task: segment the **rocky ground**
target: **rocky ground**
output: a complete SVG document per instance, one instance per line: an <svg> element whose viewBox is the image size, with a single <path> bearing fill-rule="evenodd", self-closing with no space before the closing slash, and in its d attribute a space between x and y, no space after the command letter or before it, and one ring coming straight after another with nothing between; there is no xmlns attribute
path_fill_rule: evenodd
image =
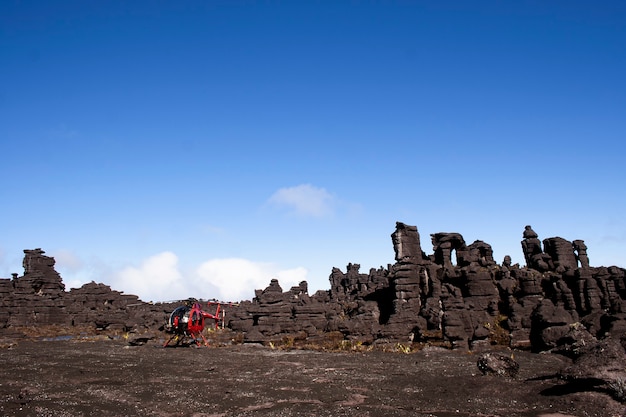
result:
<svg viewBox="0 0 626 417"><path fill-rule="evenodd" d="M73 337L66 340L23 340L5 344L0 350L0 416L247 416L390 416L435 417L504 416L509 417L624 416L624 406L596 387L570 383L559 378L560 371L571 363L561 355L508 351L520 365L518 374L513 378L480 373L477 364L478 355L430 347L410 353L360 349L337 352L288 349L256 345L232 345L220 347L190 347L162 348L160 340L152 340L140 346L131 346L124 338Z"/></svg>

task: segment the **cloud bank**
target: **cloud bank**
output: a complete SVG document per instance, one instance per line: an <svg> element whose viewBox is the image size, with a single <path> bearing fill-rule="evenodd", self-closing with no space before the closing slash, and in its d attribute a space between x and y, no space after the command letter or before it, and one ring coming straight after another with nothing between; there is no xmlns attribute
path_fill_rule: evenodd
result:
<svg viewBox="0 0 626 417"><path fill-rule="evenodd" d="M178 258L174 253L167 251L150 257L142 262L141 267L127 267L114 275L113 280L112 288L116 290L121 290L128 294L133 294L138 296L145 301L163 301L179 299L183 299L189 297L189 289L178 267Z"/></svg>
<svg viewBox="0 0 626 417"><path fill-rule="evenodd" d="M198 266L187 269L180 266L178 255L170 251L165 251L146 258L138 265L126 267L115 272L105 268L105 263L91 264L83 262L76 256L68 252L63 252L55 255L57 269L61 274L67 289L79 287L90 281L103 282L114 290L139 296L142 301L175 301L189 298L212 299L235 302L253 299L255 289L262 289L268 286L271 279L277 278L284 291L302 281L307 280L307 270L302 267L282 269L276 264L259 262L238 258L212 259L202 262Z"/></svg>
<svg viewBox="0 0 626 417"><path fill-rule="evenodd" d="M205 262L197 268L196 272L200 283L209 284L218 290L221 300L236 301L253 298L255 289L261 289L267 286L272 278L277 278L284 291L306 279L307 270L303 268L298 268L279 271L273 264L253 262L249 260L237 258L228 258L226 259L215 259Z"/></svg>

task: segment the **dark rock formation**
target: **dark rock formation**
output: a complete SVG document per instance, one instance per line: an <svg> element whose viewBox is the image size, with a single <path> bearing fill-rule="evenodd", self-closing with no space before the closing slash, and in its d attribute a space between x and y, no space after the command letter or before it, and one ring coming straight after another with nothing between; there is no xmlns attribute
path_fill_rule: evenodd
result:
<svg viewBox="0 0 626 417"><path fill-rule="evenodd" d="M574 357L574 361L572 365L562 370L560 376L574 386L586 386L588 390L593 390L610 394L617 400L622 402L626 401L626 370L623 365L626 361L626 353L625 349L626 339L608 337L608 338L583 345L579 345Z"/></svg>
<svg viewBox="0 0 626 417"><path fill-rule="evenodd" d="M24 275L19 277L15 273L12 279L0 279L0 328L18 328L44 326L61 326L71 331L72 328L117 331L126 331L139 328L154 328L163 324L161 316L167 311L171 309L171 305L153 305L140 301L137 296L123 294L103 284L89 283L78 289L73 289L67 292L60 276L54 269L55 259L44 255L44 251L38 248L33 250L24 250Z"/></svg>
<svg viewBox="0 0 626 417"><path fill-rule="evenodd" d="M500 266L494 260L491 246L480 240L468 245L459 233L438 233L431 235L433 254L428 256L422 249L418 228L398 222L392 237L396 263L385 268L373 269L367 275L359 272L359 264L348 264L346 273L334 267L330 277L331 289L309 296L303 293L296 298L291 289L279 301L276 294L271 296L272 309L268 308L270 287L278 285L273 283L250 302L242 304L229 322L229 327L252 334L255 339L269 340L288 335L295 337L305 329L306 337L310 338L330 331L341 332L345 338L364 341L431 342L435 341L459 348L479 349L495 344L538 350L554 349L572 342L572 329L579 325L593 338L626 331L625 311L626 287L623 268L593 268L589 266L587 248L581 240L570 242L559 237L546 239L542 242L530 225L523 232L522 248L527 266L512 265L508 255ZM307 320L300 318L301 305L307 305Z"/></svg>
<svg viewBox="0 0 626 417"><path fill-rule="evenodd" d="M45 256L43 251L39 248L33 250L24 250L25 256L23 262L24 276L17 278L16 274L12 280L0 280L1 311L0 320L0 327L13 326L34 326L42 324L67 325L66 303L64 299L65 287L60 276L54 269L55 262L53 258Z"/></svg>
<svg viewBox="0 0 626 417"><path fill-rule="evenodd" d="M480 355L477 361L477 366L484 376L485 375L490 374L498 376L502 376L515 377L519 370L519 363L512 358L514 357L492 352L488 352Z"/></svg>
<svg viewBox="0 0 626 417"><path fill-rule="evenodd" d="M626 270L616 267L590 267L586 244L581 240L568 241L557 236L540 241L538 235L530 226L526 226L521 244L527 266L513 265L507 255L500 266L494 261L491 245L479 240L468 245L459 233L437 233L431 235L433 254L423 252L417 227L398 222L392 237L396 263L361 273L359 264L349 263L345 272L334 267L329 277L330 289L309 295L306 281L284 292L277 280L272 280L267 288L256 291L254 299L227 308L226 326L249 342L312 342L331 336L363 343L393 342L398 343L436 343L462 349L483 349L495 344L538 350L557 350L609 336L619 337L626 332ZM119 331L155 329L163 325L168 314L177 304L148 304L95 282L66 292L60 277L54 270L54 260L36 249L25 251L24 276L0 280L0 329L23 326L57 325Z"/></svg>
<svg viewBox="0 0 626 417"><path fill-rule="evenodd" d="M395 254L395 260L399 262L404 261L408 262L419 263L419 260L428 259L421 248L420 237L416 226L410 226L400 222L396 222L396 231L391 235Z"/></svg>

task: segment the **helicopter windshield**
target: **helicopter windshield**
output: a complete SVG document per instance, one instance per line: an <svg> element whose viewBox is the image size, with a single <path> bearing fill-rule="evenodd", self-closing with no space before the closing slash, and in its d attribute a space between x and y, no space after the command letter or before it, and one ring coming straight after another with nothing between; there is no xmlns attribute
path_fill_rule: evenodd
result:
<svg viewBox="0 0 626 417"><path fill-rule="evenodd" d="M180 306L174 310L171 314L169 319L169 323L170 327L178 329L182 324L186 324L189 320L189 316L190 308L186 306Z"/></svg>

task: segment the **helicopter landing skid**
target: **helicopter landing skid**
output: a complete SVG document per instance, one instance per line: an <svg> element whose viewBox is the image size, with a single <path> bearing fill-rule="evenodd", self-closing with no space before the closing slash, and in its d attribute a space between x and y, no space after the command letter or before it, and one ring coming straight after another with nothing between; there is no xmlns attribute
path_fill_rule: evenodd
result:
<svg viewBox="0 0 626 417"><path fill-rule="evenodd" d="M162 347L173 347L180 346L186 338L190 338L191 340L189 344L195 343L195 345L199 347L204 346L208 347L209 344L205 337L200 333L196 335L187 335L175 334L170 337L165 343ZM173 345L169 344L174 341ZM199 341L198 335L201 339Z"/></svg>

